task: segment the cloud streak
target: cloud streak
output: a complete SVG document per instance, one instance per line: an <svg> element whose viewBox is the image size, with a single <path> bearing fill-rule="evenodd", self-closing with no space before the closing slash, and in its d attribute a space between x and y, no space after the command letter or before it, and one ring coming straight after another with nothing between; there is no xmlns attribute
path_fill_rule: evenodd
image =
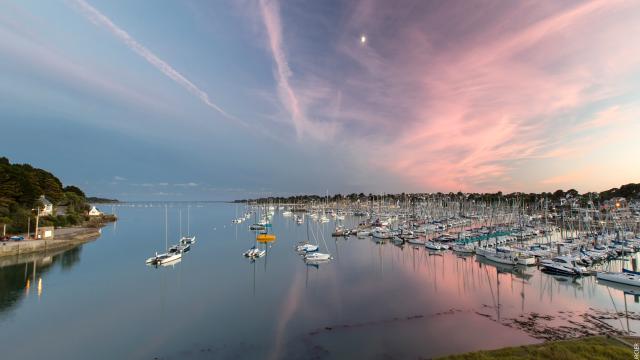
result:
<svg viewBox="0 0 640 360"><path fill-rule="evenodd" d="M213 109L228 119L240 121L229 114L211 100L208 94L199 88L192 82L181 74L170 65L155 54L132 37L125 31L116 25L107 17L85 1L83 0L71 0L83 15L96 25L104 28L121 41L132 50L170 79L178 84L200 100L207 106Z"/></svg>
<svg viewBox="0 0 640 360"><path fill-rule="evenodd" d="M259 0L259 11L262 23L266 32L268 47L275 65L274 73L279 101L286 111L293 125L298 139L307 136L318 139L328 140L337 132L336 124L330 121L320 122L311 120L308 115L308 107L310 102L314 100L314 95L318 89L303 85L303 91L298 91L292 83L293 74L290 67L283 40L282 22L280 16L279 4L277 0Z"/></svg>

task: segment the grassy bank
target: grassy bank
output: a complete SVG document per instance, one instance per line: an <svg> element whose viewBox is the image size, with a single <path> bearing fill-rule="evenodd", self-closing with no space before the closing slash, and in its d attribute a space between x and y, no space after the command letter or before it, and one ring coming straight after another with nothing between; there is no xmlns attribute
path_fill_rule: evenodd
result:
<svg viewBox="0 0 640 360"><path fill-rule="evenodd" d="M570 340L556 341L535 345L511 347L488 351L480 351L438 358L442 360L482 360L505 359L550 359L567 360L590 359L595 360L630 359L634 358L633 349L614 339L601 336Z"/></svg>

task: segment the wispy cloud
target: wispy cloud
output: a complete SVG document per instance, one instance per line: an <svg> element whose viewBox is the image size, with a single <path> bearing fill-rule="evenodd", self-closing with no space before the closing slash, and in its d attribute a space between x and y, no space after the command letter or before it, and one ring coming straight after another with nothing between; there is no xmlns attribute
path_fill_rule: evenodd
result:
<svg viewBox="0 0 640 360"><path fill-rule="evenodd" d="M298 139L306 135L316 138L323 139L329 139L337 130L335 122L315 122L309 119L307 107L313 98L313 92L316 90L306 86L302 92L296 90L291 80L293 76L285 49L283 38L282 22L280 16L279 4L277 0L259 0L260 15L267 35L268 46L275 64L274 74L277 85L277 91L280 102L285 108L292 123L295 129Z"/></svg>
<svg viewBox="0 0 640 360"><path fill-rule="evenodd" d="M95 24L106 29L133 51L144 59L166 76L184 88L190 93L200 99L204 104L220 113L226 118L241 121L229 114L211 100L208 94L195 85L195 84L181 74L170 65L144 46L115 24L107 17L85 1L83 0L70 0L75 4L82 14Z"/></svg>

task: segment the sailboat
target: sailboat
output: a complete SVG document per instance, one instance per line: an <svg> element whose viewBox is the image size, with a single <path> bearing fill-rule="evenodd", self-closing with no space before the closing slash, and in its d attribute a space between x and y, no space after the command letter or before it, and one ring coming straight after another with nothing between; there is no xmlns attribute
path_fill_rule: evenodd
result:
<svg viewBox="0 0 640 360"><path fill-rule="evenodd" d="M598 280L603 280L622 284L627 285L636 286L640 286L640 272L625 269L621 272L597 272L596 276Z"/></svg>
<svg viewBox="0 0 640 360"><path fill-rule="evenodd" d="M319 248L317 244L311 244L309 241L309 222L307 222L307 240L303 243L301 244L296 247L296 251L306 253L314 252L318 251Z"/></svg>
<svg viewBox="0 0 640 360"><path fill-rule="evenodd" d="M151 257L146 260L146 264L154 265L158 265L167 264L178 260L182 258L182 251L172 248L168 248L168 231L167 208L165 204L165 248L167 249L167 253L159 254L156 252L155 256Z"/></svg>
<svg viewBox="0 0 640 360"><path fill-rule="evenodd" d="M319 249L315 249L317 250L313 252L307 252L304 256L304 258L305 262L309 263L320 262L324 262L329 260L332 259L331 255L328 253L323 253L316 251ZM325 247L328 252L328 246L327 246L323 235L322 239L325 245ZM321 234L321 230L319 228L318 233ZM317 237L316 240L317 242Z"/></svg>
<svg viewBox="0 0 640 360"><path fill-rule="evenodd" d="M188 205L187 210L187 236L182 236L179 243L182 245L189 246L195 243L196 241L196 237L194 236L190 236L190 208Z"/></svg>

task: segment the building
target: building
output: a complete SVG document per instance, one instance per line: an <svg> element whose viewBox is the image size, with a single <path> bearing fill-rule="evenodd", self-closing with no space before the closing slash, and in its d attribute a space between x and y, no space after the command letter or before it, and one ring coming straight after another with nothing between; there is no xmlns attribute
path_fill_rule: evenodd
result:
<svg viewBox="0 0 640 360"><path fill-rule="evenodd" d="M41 239L46 240L55 238L54 237L54 227L49 226L47 227L40 227L37 229L37 233L35 234L36 238L37 239Z"/></svg>
<svg viewBox="0 0 640 360"><path fill-rule="evenodd" d="M39 216L46 216L53 215L53 204L43 195L42 194L38 200L42 205L43 206L39 208L40 212L39 211Z"/></svg>
<svg viewBox="0 0 640 360"><path fill-rule="evenodd" d="M90 216L100 216L104 214L100 211L94 206L93 205L88 214Z"/></svg>

